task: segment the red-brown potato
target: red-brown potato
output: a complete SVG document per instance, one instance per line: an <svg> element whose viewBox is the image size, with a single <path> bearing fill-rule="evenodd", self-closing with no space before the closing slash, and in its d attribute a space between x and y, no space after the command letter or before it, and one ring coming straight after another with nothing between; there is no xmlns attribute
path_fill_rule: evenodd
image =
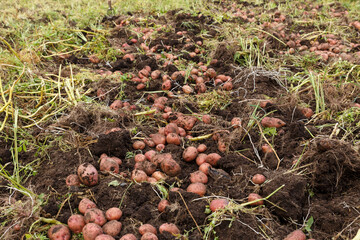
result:
<svg viewBox="0 0 360 240"><path fill-rule="evenodd" d="M143 154L136 154L134 158L135 162L142 162L146 160L146 156Z"/></svg>
<svg viewBox="0 0 360 240"><path fill-rule="evenodd" d="M229 81L225 83L224 84L222 87L224 90L229 91L233 89L233 85L232 82Z"/></svg>
<svg viewBox="0 0 360 240"><path fill-rule="evenodd" d="M100 226L104 225L105 224L107 220L106 221L105 215L103 211L97 208L93 208L91 209L87 209L84 215L85 224L86 223L94 223Z"/></svg>
<svg viewBox="0 0 360 240"><path fill-rule="evenodd" d="M84 240L95 240L95 238L99 235L103 234L103 232L102 228L98 225L94 223L87 223L84 227L82 232L83 234Z"/></svg>
<svg viewBox="0 0 360 240"><path fill-rule="evenodd" d="M241 125L241 119L237 117L234 117L231 121L231 126L234 128L239 128Z"/></svg>
<svg viewBox="0 0 360 240"><path fill-rule="evenodd" d="M218 143L218 149L220 152L224 152L228 149L227 148L225 141L221 138L219 139L217 145Z"/></svg>
<svg viewBox="0 0 360 240"><path fill-rule="evenodd" d="M165 232L165 231L170 233L174 235L180 234L180 231L176 225L172 223L166 223L162 224L159 228L159 231L161 234Z"/></svg>
<svg viewBox="0 0 360 240"><path fill-rule="evenodd" d="M122 215L122 211L118 208L116 207L114 207L109 209L105 212L105 216L108 221L114 220L118 220L120 219Z"/></svg>
<svg viewBox="0 0 360 240"><path fill-rule="evenodd" d="M215 153L211 153L207 155L206 162L210 164L212 166L217 166L218 161L222 158L221 157L219 154Z"/></svg>
<svg viewBox="0 0 360 240"><path fill-rule="evenodd" d="M208 182L208 178L206 174L201 171L196 171L190 174L190 181L191 183L195 183L199 182L205 184Z"/></svg>
<svg viewBox="0 0 360 240"><path fill-rule="evenodd" d="M296 230L292 232L288 235L286 237L284 240L306 240L306 235L300 230Z"/></svg>
<svg viewBox="0 0 360 240"><path fill-rule="evenodd" d="M214 212L219 209L224 209L229 203L230 202L226 199L215 199L211 201L210 205L210 209L213 213Z"/></svg>
<svg viewBox="0 0 360 240"><path fill-rule="evenodd" d="M157 183L157 180L155 178L148 176L146 181L149 183L152 183L150 184L155 183L153 184Z"/></svg>
<svg viewBox="0 0 360 240"><path fill-rule="evenodd" d="M152 75L150 75L152 79L159 79L161 74L160 70L155 70L150 74Z"/></svg>
<svg viewBox="0 0 360 240"><path fill-rule="evenodd" d="M166 174L163 173L159 171L155 171L152 175L152 177L156 179L158 181L162 180L166 180L167 177Z"/></svg>
<svg viewBox="0 0 360 240"><path fill-rule="evenodd" d="M146 173L144 171L136 169L135 168L132 172L131 179L136 182L143 182L147 181L147 177L148 177Z"/></svg>
<svg viewBox="0 0 360 240"><path fill-rule="evenodd" d="M114 160L111 158L107 157L100 160L100 171L104 171L108 172L119 173L119 164Z"/></svg>
<svg viewBox="0 0 360 240"><path fill-rule="evenodd" d="M80 180L78 176L79 175L73 174L71 174L67 176L66 181L66 185L69 186L80 186Z"/></svg>
<svg viewBox="0 0 360 240"><path fill-rule="evenodd" d="M104 233L114 237L118 235L120 233L122 226L121 222L120 222L116 220L112 220L104 224L102 228Z"/></svg>
<svg viewBox="0 0 360 240"><path fill-rule="evenodd" d="M83 228L84 227L86 223L85 224L84 216L79 214L74 214L76 215L72 215L69 217L67 222L68 226L72 232L77 233L81 233Z"/></svg>
<svg viewBox="0 0 360 240"><path fill-rule="evenodd" d="M164 144L166 143L166 139L165 136L159 133L155 134L150 135L150 136L152 140L155 144L156 145L160 144Z"/></svg>
<svg viewBox="0 0 360 240"><path fill-rule="evenodd" d="M188 85L184 85L182 88L183 92L186 94L190 94L194 92L193 88Z"/></svg>
<svg viewBox="0 0 360 240"><path fill-rule="evenodd" d="M157 234L157 229L155 227L150 224L144 224L139 227L139 232L142 236L143 235L148 232L155 234Z"/></svg>
<svg viewBox="0 0 360 240"><path fill-rule="evenodd" d="M136 236L132 234L127 234L123 236L119 239L122 240L137 240Z"/></svg>
<svg viewBox="0 0 360 240"><path fill-rule="evenodd" d="M158 165L161 164L162 161L165 160L169 159L173 159L171 153L161 153L163 154L158 154L154 155L153 159L152 157L150 161Z"/></svg>
<svg viewBox="0 0 360 240"><path fill-rule="evenodd" d="M119 109L123 107L123 104L121 100L115 100L110 106L110 108L116 110L114 109Z"/></svg>
<svg viewBox="0 0 360 240"><path fill-rule="evenodd" d="M248 197L248 202L253 202L251 201L259 200L259 201L249 204L252 206L259 206L264 204L264 201L259 199L263 199L262 198L259 194L254 193L250 193Z"/></svg>
<svg viewBox="0 0 360 240"><path fill-rule="evenodd" d="M167 135L171 133L179 134L179 129L176 123L170 123L166 125L164 129L165 136L166 135Z"/></svg>
<svg viewBox="0 0 360 240"><path fill-rule="evenodd" d="M210 164L205 162L206 163L204 163L199 166L199 170L206 174L207 176L209 172L209 168L211 168L211 165Z"/></svg>
<svg viewBox="0 0 360 240"><path fill-rule="evenodd" d="M150 139L146 138L144 139L144 143L150 147L155 147L155 143Z"/></svg>
<svg viewBox="0 0 360 240"><path fill-rule="evenodd" d="M166 138L166 142L169 144L179 145L181 144L181 140L179 135L175 133L171 133L167 134Z"/></svg>
<svg viewBox="0 0 360 240"><path fill-rule="evenodd" d="M97 207L95 203L87 198L83 198L80 202L78 208L80 212L80 213L84 214L85 213L87 209L95 208Z"/></svg>
<svg viewBox="0 0 360 240"><path fill-rule="evenodd" d="M147 160L151 161L152 158L156 155L156 151L152 150L150 150L148 151L144 154Z"/></svg>
<svg viewBox="0 0 360 240"><path fill-rule="evenodd" d="M266 177L264 175L260 174L255 174L252 179L252 182L255 184L261 184L265 182L266 181Z"/></svg>
<svg viewBox="0 0 360 240"><path fill-rule="evenodd" d="M136 150L143 150L145 147L146 146L144 142L142 141L135 141L133 144L133 148Z"/></svg>
<svg viewBox="0 0 360 240"><path fill-rule="evenodd" d="M303 115L307 118L311 118L314 114L313 110L310 108L302 108L301 111Z"/></svg>
<svg viewBox="0 0 360 240"><path fill-rule="evenodd" d="M95 240L114 240L116 239L111 236L106 234L99 234L101 235L96 236Z"/></svg>
<svg viewBox="0 0 360 240"><path fill-rule="evenodd" d="M187 192L190 192L195 193L201 196L204 196L206 192L206 186L202 183L196 182L198 183L191 183L187 188Z"/></svg>
<svg viewBox="0 0 360 240"><path fill-rule="evenodd" d="M156 170L157 166L156 164L149 161L144 161L140 163L141 167L139 169L143 170L147 175L152 175Z"/></svg>
<svg viewBox="0 0 360 240"><path fill-rule="evenodd" d="M285 126L286 124L285 122L278 118L268 117L264 117L261 121L262 126L265 127L274 127L279 128Z"/></svg>
<svg viewBox="0 0 360 240"><path fill-rule="evenodd" d="M169 206L170 204L168 200L164 199L163 199L159 202L158 207L158 211L160 212L164 212L166 208L166 206Z"/></svg>
<svg viewBox="0 0 360 240"><path fill-rule="evenodd" d="M199 154L198 155L196 159L196 162L198 166L199 166L204 163L206 162L207 154L201 153Z"/></svg>
<svg viewBox="0 0 360 240"><path fill-rule="evenodd" d="M161 161L160 166L162 171L169 176L173 177L178 175L181 171L181 167L180 166L175 160L171 159L169 159Z"/></svg>
<svg viewBox="0 0 360 240"><path fill-rule="evenodd" d="M156 150L159 152L161 152L165 149L165 145L163 144L159 144L156 146Z"/></svg>
<svg viewBox="0 0 360 240"><path fill-rule="evenodd" d="M98 173L96 169L92 164L88 163L83 163L78 167L77 174L80 180L84 185L89 186L93 186L97 184L98 182Z"/></svg>
<svg viewBox="0 0 360 240"><path fill-rule="evenodd" d="M200 144L199 146L198 144L197 151L200 153L202 153L206 151L207 150L207 146L204 144Z"/></svg>
<svg viewBox="0 0 360 240"><path fill-rule="evenodd" d="M56 224L58 225L53 225L48 231L48 236L50 240L70 240L71 236L70 230L66 226L61 224Z"/></svg>
<svg viewBox="0 0 360 240"><path fill-rule="evenodd" d="M273 152L273 149L269 146L271 145L265 144L264 143L261 147L263 153L269 153Z"/></svg>
<svg viewBox="0 0 360 240"><path fill-rule="evenodd" d="M202 121L206 124L211 124L212 121L210 115L203 115L202 117Z"/></svg>
<svg viewBox="0 0 360 240"><path fill-rule="evenodd" d="M144 234L141 238L141 240L158 240L158 237L154 234L150 232L148 232Z"/></svg>
<svg viewBox="0 0 360 240"><path fill-rule="evenodd" d="M184 151L182 155L183 159L187 162L189 162L195 159L196 159L196 158L198 154L197 148L193 147L194 146L191 146L187 147Z"/></svg>

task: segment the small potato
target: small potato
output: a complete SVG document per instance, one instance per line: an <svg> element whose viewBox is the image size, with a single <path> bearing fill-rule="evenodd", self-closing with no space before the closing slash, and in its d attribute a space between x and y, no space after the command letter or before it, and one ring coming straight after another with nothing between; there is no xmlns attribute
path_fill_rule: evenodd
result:
<svg viewBox="0 0 360 240"><path fill-rule="evenodd" d="M168 177L163 173L159 171L155 171L152 175L152 177L156 179L157 181L164 180Z"/></svg>
<svg viewBox="0 0 360 240"><path fill-rule="evenodd" d="M219 154L215 153L210 153L212 154L208 154L206 160L206 162L210 164L212 166L217 166L218 161L222 158L221 157Z"/></svg>
<svg viewBox="0 0 360 240"><path fill-rule="evenodd" d="M170 123L166 125L164 129L165 135L167 135L171 133L179 134L179 129L176 123Z"/></svg>
<svg viewBox="0 0 360 240"><path fill-rule="evenodd" d="M148 177L146 173L145 172L141 170L136 169L132 171L131 179L136 182L143 182L147 181L147 177Z"/></svg>
<svg viewBox="0 0 360 240"><path fill-rule="evenodd" d="M95 203L87 198L83 198L80 202L78 208L80 212L80 213L84 214L85 213L87 209L95 208L97 207Z"/></svg>
<svg viewBox="0 0 360 240"><path fill-rule="evenodd" d="M206 162L207 154L201 153L197 156L196 161L197 165L199 166L204 163Z"/></svg>
<svg viewBox="0 0 360 240"><path fill-rule="evenodd" d="M77 174L80 180L84 185L89 186L93 186L97 184L98 182L98 173L96 169L92 164L88 163L83 163L78 167Z"/></svg>
<svg viewBox="0 0 360 240"><path fill-rule="evenodd" d="M182 91L186 94L190 94L194 92L193 88L188 85L184 85L182 88Z"/></svg>
<svg viewBox="0 0 360 240"><path fill-rule="evenodd" d="M156 155L156 151L152 150L150 150L146 152L145 155L146 159L150 161L151 161L152 158Z"/></svg>
<svg viewBox="0 0 360 240"><path fill-rule="evenodd" d="M149 161L142 161L144 162L140 162L141 167L140 165L139 169L144 171L147 175L151 175L156 171L157 165Z"/></svg>
<svg viewBox="0 0 360 240"><path fill-rule="evenodd" d="M288 235L286 237L284 240L306 240L306 235L300 230L296 230L292 232Z"/></svg>
<svg viewBox="0 0 360 240"><path fill-rule="evenodd" d="M151 139L145 138L144 141L144 143L150 147L154 147L155 145L155 144Z"/></svg>
<svg viewBox="0 0 360 240"><path fill-rule="evenodd" d="M105 216L108 221L114 220L118 220L120 219L122 215L122 211L118 208L116 207L114 207L109 209L105 212Z"/></svg>
<svg viewBox="0 0 360 240"><path fill-rule="evenodd" d="M201 144L197 147L197 151L200 153L202 153L206 151L207 150L207 146L205 144Z"/></svg>
<svg viewBox="0 0 360 240"><path fill-rule="evenodd" d="M99 234L101 235L96 236L95 240L114 240L116 239L111 236L106 234Z"/></svg>
<svg viewBox="0 0 360 240"><path fill-rule="evenodd" d="M164 212L166 208L166 206L169 206L170 204L168 200L164 199L163 199L159 202L158 207L159 212Z"/></svg>
<svg viewBox="0 0 360 240"><path fill-rule="evenodd" d="M84 227L82 232L83 234L84 240L95 240L95 238L99 235L103 234L103 232L102 228L98 225L94 223L87 223Z"/></svg>
<svg viewBox="0 0 360 240"><path fill-rule="evenodd" d="M200 171L196 171L190 174L190 179L191 183L197 183L197 182L205 184L208 182L208 178L206 174Z"/></svg>
<svg viewBox="0 0 360 240"><path fill-rule="evenodd" d="M166 143L166 139L164 135L160 134L152 134L151 136L152 140L155 144L156 145L160 144L164 144Z"/></svg>
<svg viewBox="0 0 360 240"><path fill-rule="evenodd" d="M211 124L212 121L210 115L203 115L202 117L202 121L206 124Z"/></svg>
<svg viewBox="0 0 360 240"><path fill-rule="evenodd" d="M155 178L148 176L146 181L149 183L152 183L150 184L155 183L153 184L157 183L157 180Z"/></svg>
<svg viewBox="0 0 360 240"><path fill-rule="evenodd" d="M156 70L152 72L150 76L151 76L151 78L155 80L155 79L159 79L161 74L160 70Z"/></svg>
<svg viewBox="0 0 360 240"><path fill-rule="evenodd" d="M94 223L100 226L104 225L106 222L106 220L105 215L103 211L97 208L93 208L91 209L87 209L84 215L85 224L86 223Z"/></svg>
<svg viewBox="0 0 360 240"><path fill-rule="evenodd" d="M191 183L187 188L187 192L190 192L195 193L201 196L204 196L206 192L206 186L202 183L196 182L198 183Z"/></svg>
<svg viewBox="0 0 360 240"><path fill-rule="evenodd" d="M150 224L144 224L139 227L139 232L142 236L143 235L148 232L155 234L157 234L157 229L155 227Z"/></svg>
<svg viewBox="0 0 360 240"><path fill-rule="evenodd" d="M198 152L196 148L192 146L191 146L187 148L186 148L183 153L182 155L183 159L187 162L189 162L195 159L196 159L196 158L198 154Z"/></svg>
<svg viewBox="0 0 360 240"><path fill-rule="evenodd" d="M258 194L254 193L250 193L248 197L248 202L250 202L261 199L263 198ZM264 204L264 201L262 200L255 202L249 205L254 206L259 206Z"/></svg>
<svg viewBox="0 0 360 240"><path fill-rule="evenodd" d="M86 223L85 222L84 216L79 214L75 214L70 216L67 222L68 226L72 232L77 233L81 233L83 228L84 227Z"/></svg>
<svg viewBox="0 0 360 240"><path fill-rule="evenodd" d="M265 144L264 143L261 147L263 153L269 153L273 152L273 149L269 146L271 145Z"/></svg>
<svg viewBox="0 0 360 240"><path fill-rule="evenodd" d="M142 141L135 141L133 144L133 148L136 150L143 150L145 147L146 146L144 142Z"/></svg>
<svg viewBox="0 0 360 240"><path fill-rule="evenodd" d="M158 240L158 238L154 233L148 232L144 234L141 238L141 240Z"/></svg>
<svg viewBox="0 0 360 240"><path fill-rule="evenodd" d="M61 224L56 224L58 225L53 225L48 231L48 236L50 240L70 240L71 236L70 230L66 226Z"/></svg>
<svg viewBox="0 0 360 240"><path fill-rule="evenodd" d="M222 87L224 90L229 91L233 89L233 85L232 82L229 81L225 83L224 84Z"/></svg>
<svg viewBox="0 0 360 240"><path fill-rule="evenodd" d="M159 163L160 165L163 160L172 159L173 159L171 154L169 153L161 153L163 154L159 154L153 155L155 156L151 159L151 163L152 162L158 165Z"/></svg>
<svg viewBox="0 0 360 240"><path fill-rule="evenodd" d="M181 144L181 140L179 135L175 133L169 133L166 137L166 142L169 144L179 145Z"/></svg>
<svg viewBox="0 0 360 240"><path fill-rule="evenodd" d="M199 166L199 170L203 172L204 174L208 175L209 171L209 168L211 168L211 165L208 163L204 163Z"/></svg>
<svg viewBox="0 0 360 240"><path fill-rule="evenodd" d="M167 91L171 89L171 80L167 80L162 83L162 88L161 86L162 90Z"/></svg>
<svg viewBox="0 0 360 240"><path fill-rule="evenodd" d="M166 159L162 161L160 165L162 171L169 176L173 177L178 175L181 171L181 167L180 166L175 160L171 159Z"/></svg>
<svg viewBox="0 0 360 240"><path fill-rule="evenodd" d="M121 222L120 222L116 220L112 220L104 224L102 228L104 233L109 235L113 237L117 236L120 233L122 226Z"/></svg>
<svg viewBox="0 0 360 240"><path fill-rule="evenodd" d="M304 116L309 119L310 118L314 115L314 113L312 109L310 108L302 108L301 111Z"/></svg>
<svg viewBox="0 0 360 240"><path fill-rule="evenodd" d="M142 162L146 160L146 156L143 154L136 154L134 158L135 162Z"/></svg>
<svg viewBox="0 0 360 240"><path fill-rule="evenodd" d="M186 132L185 129L184 129L180 127L179 128L179 134L181 137L185 137L186 136Z"/></svg>
<svg viewBox="0 0 360 240"><path fill-rule="evenodd" d="M165 149L165 145L163 144L159 144L156 146L156 150L159 152L161 152Z"/></svg>
<svg viewBox="0 0 360 240"><path fill-rule="evenodd" d="M231 122L231 126L234 128L239 128L241 125L241 119L237 117L236 117L232 119Z"/></svg>
<svg viewBox="0 0 360 240"><path fill-rule="evenodd" d="M136 236L132 234L127 234L123 236L119 239L122 240L137 240Z"/></svg>
<svg viewBox="0 0 360 240"><path fill-rule="evenodd" d="M123 106L123 104L121 100L115 100L110 106L110 108L115 110L118 109L122 108Z"/></svg>
<svg viewBox="0 0 360 240"><path fill-rule="evenodd" d="M119 173L119 164L116 162L111 158L108 157L106 158L101 159L100 164L100 171L111 172L115 173Z"/></svg>
<svg viewBox="0 0 360 240"><path fill-rule="evenodd" d="M278 118L268 117L264 117L261 121L262 126L265 127L274 127L279 128L285 126L286 124L285 122Z"/></svg>
<svg viewBox="0 0 360 240"><path fill-rule="evenodd" d="M252 182L255 184L261 184L265 182L266 181L266 177L264 175L260 174L255 174L252 179Z"/></svg>
<svg viewBox="0 0 360 240"><path fill-rule="evenodd" d="M210 209L213 213L214 212L219 209L224 209L229 203L230 202L226 199L215 199L211 201L210 205Z"/></svg>
<svg viewBox="0 0 360 240"><path fill-rule="evenodd" d="M66 185L69 186L80 186L80 177L79 179L78 175L74 174L71 174L67 176L66 181Z"/></svg>
<svg viewBox="0 0 360 240"><path fill-rule="evenodd" d="M165 231L170 233L174 235L180 234L180 231L176 225L172 223L166 223L162 224L159 228L159 231L161 234L165 232Z"/></svg>

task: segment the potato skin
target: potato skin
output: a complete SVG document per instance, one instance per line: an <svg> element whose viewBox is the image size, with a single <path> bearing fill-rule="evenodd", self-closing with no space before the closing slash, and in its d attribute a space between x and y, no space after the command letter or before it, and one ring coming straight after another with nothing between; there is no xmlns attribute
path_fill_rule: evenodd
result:
<svg viewBox="0 0 360 240"><path fill-rule="evenodd" d="M288 235L286 237L284 240L306 240L306 235L300 230L296 230L292 232Z"/></svg>
<svg viewBox="0 0 360 240"><path fill-rule="evenodd" d="M94 239L97 240L114 240L116 239L111 236L106 234L101 234L99 235Z"/></svg>
<svg viewBox="0 0 360 240"><path fill-rule="evenodd" d="M87 209L95 208L97 207L95 203L87 198L83 198L80 202L78 208L80 212L80 213L84 214L85 213Z"/></svg>
<svg viewBox="0 0 360 240"><path fill-rule="evenodd" d="M158 240L158 238L155 234L150 232L146 232L141 238L141 240Z"/></svg>
<svg viewBox="0 0 360 240"><path fill-rule="evenodd" d="M166 208L166 206L169 206L170 204L168 200L164 199L163 199L159 202L158 207L159 212L164 212Z"/></svg>
<svg viewBox="0 0 360 240"><path fill-rule="evenodd" d="M103 211L97 208L87 209L84 215L85 224L86 223L94 223L100 226L104 225L106 222L106 220L105 215Z"/></svg>
<svg viewBox="0 0 360 240"><path fill-rule="evenodd" d="M83 216L79 214L75 214L75 215L70 216L67 222L68 226L72 232L77 233L81 233L82 230L86 223L85 224L84 216Z"/></svg>
<svg viewBox="0 0 360 240"><path fill-rule="evenodd" d="M84 240L95 240L95 238L99 235L103 234L103 232L102 228L98 225L94 223L87 223L84 227L82 233L83 231L83 234Z"/></svg>
<svg viewBox="0 0 360 240"><path fill-rule="evenodd" d="M221 156L219 154L215 153L210 153L212 154L208 154L206 158L206 162L210 164L212 166L216 166L218 162L221 158Z"/></svg>
<svg viewBox="0 0 360 240"><path fill-rule="evenodd" d="M120 233L122 226L121 222L120 222L116 220L112 220L104 224L102 228L104 233L108 234L109 235L114 237L118 235Z"/></svg>
<svg viewBox="0 0 360 240"><path fill-rule="evenodd" d="M197 170L199 171L196 171L190 174L190 179L191 183L194 183L199 182L205 184L208 182L208 178L206 174L201 171Z"/></svg>
<svg viewBox="0 0 360 240"><path fill-rule="evenodd" d="M108 157L101 159L100 164L100 171L104 171L116 173L119 173L119 164L114 160L111 158Z"/></svg>
<svg viewBox="0 0 360 240"><path fill-rule="evenodd" d="M98 173L96 169L92 164L88 163L82 163L78 168L77 173L80 180L84 185L89 186L93 186L97 184L98 182Z"/></svg>
<svg viewBox="0 0 360 240"><path fill-rule="evenodd" d="M66 185L69 186L79 186L80 184L80 177L79 179L78 175L74 174L71 174L67 176L66 181Z"/></svg>
<svg viewBox="0 0 360 240"><path fill-rule="evenodd" d="M204 184L200 183L191 183L187 188L187 192L190 192L195 193L201 196L204 196L206 192L206 186Z"/></svg>
<svg viewBox="0 0 360 240"><path fill-rule="evenodd" d="M180 166L175 160L171 159L166 159L168 160L163 160L160 165L163 172L169 176L173 177L178 175L181 171L181 167Z"/></svg>
<svg viewBox="0 0 360 240"><path fill-rule="evenodd" d="M254 201L259 199L263 199L262 198L259 194L254 193L250 193L248 197L248 202ZM264 204L264 201L262 200L255 202L249 205L254 206L259 206Z"/></svg>
<svg viewBox="0 0 360 240"><path fill-rule="evenodd" d="M225 208L229 203L230 202L226 199L215 199L211 201L210 206L210 210L213 212L217 211L216 210Z"/></svg>
<svg viewBox="0 0 360 240"><path fill-rule="evenodd" d="M279 128L286 125L286 123L280 119L278 118L268 117L264 117L261 121L262 126L265 127L274 127Z"/></svg>
<svg viewBox="0 0 360 240"><path fill-rule="evenodd" d="M166 231L172 234L180 234L180 231L176 225L172 223L166 223L162 224L159 228L159 231L161 234Z"/></svg>
<svg viewBox="0 0 360 240"><path fill-rule="evenodd" d="M127 234L123 236L119 239L122 240L137 240L136 236L132 234Z"/></svg>
<svg viewBox="0 0 360 240"><path fill-rule="evenodd" d="M196 159L196 158L198 154L197 148L191 146L187 148L184 151L182 156L185 161L188 162L192 161L192 160Z"/></svg>
<svg viewBox="0 0 360 240"><path fill-rule="evenodd" d="M143 235L148 232L150 232L154 234L157 234L157 229L153 226L150 224L144 224L139 227L139 232L142 236Z"/></svg>
<svg viewBox="0 0 360 240"><path fill-rule="evenodd" d="M58 225L53 225L48 231L48 236L50 240L70 240L71 236L70 230L66 226L61 224L56 224Z"/></svg>
<svg viewBox="0 0 360 240"><path fill-rule="evenodd" d="M122 211L118 208L116 207L114 207L109 209L105 212L105 216L108 221L114 220L118 220L120 219L122 215Z"/></svg>
<svg viewBox="0 0 360 240"><path fill-rule="evenodd" d="M266 177L264 175L260 174L255 174L252 179L252 182L255 184L261 184L265 182L266 181Z"/></svg>

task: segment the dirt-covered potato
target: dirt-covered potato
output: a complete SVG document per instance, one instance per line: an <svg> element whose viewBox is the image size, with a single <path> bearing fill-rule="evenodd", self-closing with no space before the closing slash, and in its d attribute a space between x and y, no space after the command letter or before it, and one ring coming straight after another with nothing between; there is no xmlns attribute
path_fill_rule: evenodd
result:
<svg viewBox="0 0 360 240"><path fill-rule="evenodd" d="M119 164L114 160L112 158L106 157L107 158L102 158L100 162L100 171L104 171L108 172L119 173Z"/></svg>
<svg viewBox="0 0 360 240"><path fill-rule="evenodd" d="M84 240L95 240L97 236L103 234L103 232L102 228L98 225L94 223L88 223L84 226L83 230L83 234Z"/></svg>
<svg viewBox="0 0 360 240"><path fill-rule="evenodd" d="M99 225L100 226L104 225L106 222L106 220L105 215L103 211L97 208L93 208L91 209L87 209L84 215L85 224L86 223L95 223Z"/></svg>
<svg viewBox="0 0 360 240"><path fill-rule="evenodd" d="M77 233L81 233L82 230L86 223L85 222L84 216L79 214L75 214L75 215L70 216L67 222L68 226L72 232Z"/></svg>
<svg viewBox="0 0 360 240"><path fill-rule="evenodd" d="M121 222L120 222L116 220L112 220L104 224L102 228L104 233L110 235L114 237L118 235L120 233L122 226Z"/></svg>
<svg viewBox="0 0 360 240"><path fill-rule="evenodd" d="M181 167L180 166L175 160L171 159L168 159L161 161L161 170L166 174L169 176L173 177L178 175L181 171Z"/></svg>
<svg viewBox="0 0 360 240"><path fill-rule="evenodd" d="M69 186L79 186L81 182L80 183L80 178L75 174L71 174L67 176L66 181L66 185Z"/></svg>
<svg viewBox="0 0 360 240"><path fill-rule="evenodd" d="M114 240L116 239L111 236L107 234L99 234L101 235L96 236L95 240Z"/></svg>
<svg viewBox="0 0 360 240"><path fill-rule="evenodd" d="M70 230L66 226L61 224L56 224L58 225L53 225L48 231L48 236L50 240L70 240L71 236Z"/></svg>
<svg viewBox="0 0 360 240"><path fill-rule="evenodd" d="M95 203L89 199L87 198L83 198L80 202L78 208L80 212L80 213L84 214L85 213L87 209L95 208L97 207Z"/></svg>
<svg viewBox="0 0 360 240"><path fill-rule="evenodd" d="M154 234L157 234L157 231L155 227L150 224L144 224L139 227L139 232L142 236L143 235L148 232L150 232Z"/></svg>
<svg viewBox="0 0 360 240"><path fill-rule="evenodd" d="M96 169L92 164L88 163L82 163L78 168L77 173L80 180L83 184L89 186L93 186L97 184L98 182L98 173Z"/></svg>
<svg viewBox="0 0 360 240"><path fill-rule="evenodd" d="M166 223L162 224L159 228L159 231L161 234L166 231L172 234L177 235L175 234L180 234L180 231L176 225L172 223Z"/></svg>
<svg viewBox="0 0 360 240"><path fill-rule="evenodd" d="M136 236L132 234L127 234L123 236L119 239L122 240L137 240Z"/></svg>

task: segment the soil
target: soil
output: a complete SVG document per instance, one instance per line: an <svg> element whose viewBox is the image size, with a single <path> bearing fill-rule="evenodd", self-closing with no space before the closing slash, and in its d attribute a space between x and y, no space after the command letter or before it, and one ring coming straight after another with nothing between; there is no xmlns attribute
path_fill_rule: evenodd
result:
<svg viewBox="0 0 360 240"><path fill-rule="evenodd" d="M135 60L125 59L119 54L118 59L110 64L111 68L103 63L95 64L78 60L81 56L70 57L63 64L72 63L92 69L101 74L101 80L88 86L94 90L88 95L96 99L96 104L79 104L54 123L43 126L43 130L34 130L33 134L40 143L46 143L48 134L62 127L61 140L53 142L47 153L48 157L43 162L36 175L30 178L27 183L36 194L45 193L49 196L41 211L41 216L58 220L65 224L71 214L78 212L77 206L81 199L86 197L92 200L104 211L112 207L120 207L123 212L121 236L131 232L139 239L138 227L148 222L157 228L166 221L176 224L187 239L202 239L202 233L197 230L209 224L211 220L206 210L212 198L225 197L239 204L246 202L249 193L257 193L264 197L274 194L260 207L246 206L237 211L227 212L211 231L208 239L264 239L282 239L291 232L306 225L311 216L314 220L306 236L317 239L329 239L339 233L339 240L354 236L360 225L358 220L360 201L360 154L351 143L342 141L343 131L330 137L334 127L324 126L333 122L319 118L309 121L301 111L305 102L314 110L316 103L311 92L304 92L296 96L290 94L281 75L262 69L248 69L236 64L233 57L238 47L220 43L213 51L197 44L185 45L206 40L200 31L208 31L208 39L219 36L219 24L209 16L194 16L178 10L168 12L164 17L149 16L148 26L172 25L173 31L160 30L153 37L148 48L157 47L156 52L145 54L137 49L146 41L140 38L135 44L128 39L138 37L125 26L117 27L129 15L103 19L104 26L114 28L109 39L110 44L136 56ZM188 64L206 63L204 55L190 57L189 52L200 49L219 61L207 65L220 74L231 76L234 86L227 99L223 90L211 82L206 83L207 93L216 92L218 100L211 109L203 112L204 106L195 101L198 96L194 94L181 98L180 86L184 84L186 78L179 76L172 82L173 92L180 95L167 101L166 106L185 114L210 114L213 123L206 124L199 120L189 132L194 138L218 131L226 144L226 152L218 151L218 142L210 138L193 142L183 137L181 145L167 144L163 153L171 153L174 160L178 162L182 170L178 176L167 179L162 185L168 188L172 186L181 188L178 192L169 191L167 199L171 203L162 214L156 208L163 194L155 184L131 182L131 172L134 168L134 154L154 149L147 146L142 150L133 150L132 143L139 138L147 138L169 122L161 118L162 111L152 115L136 117L133 113L151 109L153 95L166 96L164 92L152 92L161 90L162 79L152 80L144 90L136 91L137 83L128 80L124 82L115 81L109 76L118 72L136 74L146 66L170 76L179 69L171 61L165 67L166 58L157 59L155 54L171 53L178 56L178 60ZM206 154L215 152L223 156L209 178L205 198L186 191L190 174L199 168L195 162L182 161L182 152L186 146L196 146L201 143L207 144ZM67 186L64 181L69 174L75 174L79 165L86 162L92 164L99 170L99 158L102 153L122 159L120 174L99 173L99 183L94 186ZM272 133L265 133L265 137L273 146L276 152L264 153L260 149L266 142L259 129L257 122L265 115L282 119L287 124ZM360 91L353 86L347 86L353 90L351 95L337 94L326 100L334 110L348 108L348 104ZM120 92L124 97L123 101L137 106L135 110L125 108L113 110L108 107L115 99L119 99ZM269 51L276 53L288 49L273 38L267 36ZM0 142L0 159L10 159L9 143ZM260 186L252 183L250 178L257 173L263 174L268 180ZM136 18L146 13L131 13L130 23L142 29L146 26ZM25 164L34 160L35 151L20 155L20 160ZM241 117L244 128L233 128L230 122L233 117ZM176 239L170 233L158 234L159 239ZM261 109L258 105L259 101L270 98L271 102ZM102 100L97 94L98 89L103 89L106 94ZM330 94L334 89L330 87L324 89ZM123 42L130 45L126 50L122 46ZM108 134L104 133L114 128L120 128ZM188 31L180 36L178 31ZM10 164L6 170L12 171ZM108 70L110 75L102 74ZM287 19L285 23L292 23Z"/></svg>

